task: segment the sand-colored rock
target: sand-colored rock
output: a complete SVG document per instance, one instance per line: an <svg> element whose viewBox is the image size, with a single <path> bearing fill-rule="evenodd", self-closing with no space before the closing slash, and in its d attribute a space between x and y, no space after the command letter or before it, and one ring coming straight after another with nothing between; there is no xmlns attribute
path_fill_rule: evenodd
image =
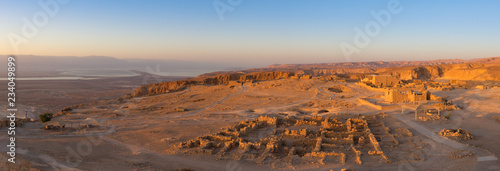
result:
<svg viewBox="0 0 500 171"><path fill-rule="evenodd" d="M468 140L475 139L475 138L472 134L472 133L466 130L460 128L458 129L445 129L441 130L438 134L441 136L446 137L450 137L462 140Z"/></svg>
<svg viewBox="0 0 500 171"><path fill-rule="evenodd" d="M227 85L230 84L234 86L243 84L247 82L259 81L280 79L283 78L289 78L295 74L291 72L283 72L277 71L275 72L257 72L245 74L238 73L226 74L217 75L209 77L199 77L192 79L176 81L159 83L155 84L143 85L132 93L132 96L147 96L160 94L178 91L183 90L188 87L195 85L219 85L223 84Z"/></svg>

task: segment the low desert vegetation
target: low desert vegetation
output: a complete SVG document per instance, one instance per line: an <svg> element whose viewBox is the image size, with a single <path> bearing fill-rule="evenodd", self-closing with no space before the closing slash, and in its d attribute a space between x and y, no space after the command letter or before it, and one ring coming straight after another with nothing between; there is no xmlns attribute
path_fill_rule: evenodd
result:
<svg viewBox="0 0 500 171"><path fill-rule="evenodd" d="M70 107L66 107L68 108L64 108L63 110L60 111L65 112L71 112L73 109Z"/></svg>
<svg viewBox="0 0 500 171"><path fill-rule="evenodd" d="M4 171L33 171L38 171L38 169L36 169L32 168L29 161L24 159L18 159L17 158L16 163L11 163L6 160L8 159L5 159L5 162L1 162L0 165L0 170ZM4 158L3 156L2 159Z"/></svg>
<svg viewBox="0 0 500 171"><path fill-rule="evenodd" d="M200 99L194 100L191 102L197 102L204 101L206 99L202 98Z"/></svg>
<svg viewBox="0 0 500 171"><path fill-rule="evenodd" d="M187 111L187 109L183 107L178 107L174 110L177 112L182 112Z"/></svg>
<svg viewBox="0 0 500 171"><path fill-rule="evenodd" d="M450 119L451 115L448 111L447 114L445 117L446 119Z"/></svg>
<svg viewBox="0 0 500 171"><path fill-rule="evenodd" d="M498 122L500 123L500 116L493 116L493 120L494 119Z"/></svg>
<svg viewBox="0 0 500 171"><path fill-rule="evenodd" d="M178 169L174 171L195 171L192 169L188 168L185 168L181 169L180 170Z"/></svg>
<svg viewBox="0 0 500 171"><path fill-rule="evenodd" d="M51 113L42 113L44 114L40 114L39 117L40 121L43 123L51 120L53 116L53 114Z"/></svg>

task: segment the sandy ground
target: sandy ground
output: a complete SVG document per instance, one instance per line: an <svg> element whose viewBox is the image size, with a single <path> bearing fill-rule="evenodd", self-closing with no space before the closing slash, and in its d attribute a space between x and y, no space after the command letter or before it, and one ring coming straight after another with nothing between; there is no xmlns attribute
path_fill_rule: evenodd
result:
<svg viewBox="0 0 500 171"><path fill-rule="evenodd" d="M86 77L87 80L16 80L16 102L18 111L23 111L23 118L25 111L28 111L28 115L36 118L38 113L50 112L54 113L59 111L64 108L75 104L79 104L95 102L101 100L118 98L125 94L132 93L135 89L141 85L167 81L180 80L185 77L159 76L136 71L140 74L139 76L123 77ZM51 73L50 77L67 77L67 75L59 75L56 73ZM6 109L6 101L0 101L2 111ZM7 88L0 90L0 94L7 94ZM27 77L37 76L36 73L30 73ZM0 81L0 84L6 85L8 81ZM47 74L42 72L39 74Z"/></svg>
<svg viewBox="0 0 500 171"><path fill-rule="evenodd" d="M67 103L79 103L85 99L85 104L66 115L59 116L53 119L75 129L57 130L41 130L42 124L33 122L18 128L18 141L19 157L28 160L31 167L43 170L171 170L186 168L197 170L273 170L273 166L242 160L238 161L219 158L215 156L192 154L178 154L175 145L202 135L212 134L224 127L230 126L242 121L269 114L284 114L297 117L318 115L322 116L338 114L363 115L372 115L384 111L387 116L383 121L393 132L397 128L405 128L411 131L414 136L409 138L398 138L402 145L398 148L384 150L393 162L387 163L371 160L368 155L362 165L348 163L327 165L307 164L293 166L297 170L339 170L345 168L360 170L500 170L500 162L496 159L500 153L498 143L500 122L494 119L500 112L499 103L500 89L478 90L472 89L468 90L436 91L432 93L442 96L450 96L450 100L464 109L450 112L451 116L449 120L438 122L414 121L411 109L405 109L402 113L400 108L382 111L358 104L358 98L381 96L384 93L371 91L354 84L319 80L304 80L282 79L272 81L263 81L244 86L231 88L225 85L211 86L195 86L183 91L153 96L128 99L123 101L99 99L99 97L117 97L131 89L112 87L107 88L109 94L88 94L87 98L78 99ZM439 137L436 133L444 128L463 128L472 132L477 140L459 141ZM45 109L47 105L60 110L63 104L44 103L43 97L53 97L50 90L43 96L26 87L25 93L40 98L31 102L27 97L24 103ZM448 157L453 151L472 151L475 155L458 159L452 159ZM97 122L96 127L76 129L78 125L83 125L90 120ZM58 98L63 102L69 95L72 86L62 87L64 95ZM331 86L340 86L345 88L343 92L329 91ZM45 85L49 87L55 83L45 82L31 85ZM91 87L98 82L88 81L87 86ZM0 137L2 142L8 139L3 133ZM80 94L87 94L85 88L81 88ZM86 103L98 100L102 100L91 105ZM84 87L85 84L73 83ZM132 80L114 80L126 82Z"/></svg>

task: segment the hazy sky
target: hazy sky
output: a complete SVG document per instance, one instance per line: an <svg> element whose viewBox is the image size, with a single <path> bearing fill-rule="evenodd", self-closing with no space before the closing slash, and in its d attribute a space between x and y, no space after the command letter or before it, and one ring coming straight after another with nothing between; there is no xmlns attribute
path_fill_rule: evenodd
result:
<svg viewBox="0 0 500 171"><path fill-rule="evenodd" d="M15 0L0 0L0 33L3 37L0 41L0 53L5 54L22 54L72 56L86 56L90 55L111 56L119 58L143 58L230 62L236 65L264 66L275 63L303 63L392 60L426 60L442 58L460 58L465 59L500 56L500 1L433 1L402 0L392 2L388 0L300 0L244 0L239 4L235 3L231 4L228 0L174 0L124 1L73 0L64 4L55 0ZM356 45L355 38L361 38L354 28L359 28L363 34L372 34L368 37L370 42ZM390 14L390 22L380 23L371 12ZM346 56L342 51L342 42L356 49L356 53ZM50 6L47 10L40 2L57 2L59 7ZM382 15L382 21L387 21L387 15ZM36 32L29 28L36 28Z"/></svg>

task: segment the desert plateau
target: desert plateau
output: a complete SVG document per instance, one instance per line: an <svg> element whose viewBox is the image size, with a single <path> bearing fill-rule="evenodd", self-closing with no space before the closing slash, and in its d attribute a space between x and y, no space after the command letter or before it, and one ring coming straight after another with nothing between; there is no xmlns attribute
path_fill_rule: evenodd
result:
<svg viewBox="0 0 500 171"><path fill-rule="evenodd" d="M47 95L35 94L20 99L24 104L33 108L30 113L53 112L54 116L50 121L42 123L35 119L20 121L16 138L19 144L18 157L34 169L91 170L98 168L104 170L163 170L167 168L174 170L393 170L500 170L499 153L500 101L500 57L480 60L462 61L439 61L445 64L431 64L427 61L406 63L394 62L381 62L305 65L295 70L288 66L273 66L236 72L223 72L204 74L194 78L168 78L176 80L144 85L134 85L145 73L140 76L67 81L75 84L81 91L66 91L62 85L51 85L51 81L22 81L23 86L48 84L47 87L32 88L33 92L43 92ZM87 87L101 90L98 94L88 94L84 86L95 82L107 82L126 88L108 87ZM5 162L3 167L19 167Z"/></svg>

